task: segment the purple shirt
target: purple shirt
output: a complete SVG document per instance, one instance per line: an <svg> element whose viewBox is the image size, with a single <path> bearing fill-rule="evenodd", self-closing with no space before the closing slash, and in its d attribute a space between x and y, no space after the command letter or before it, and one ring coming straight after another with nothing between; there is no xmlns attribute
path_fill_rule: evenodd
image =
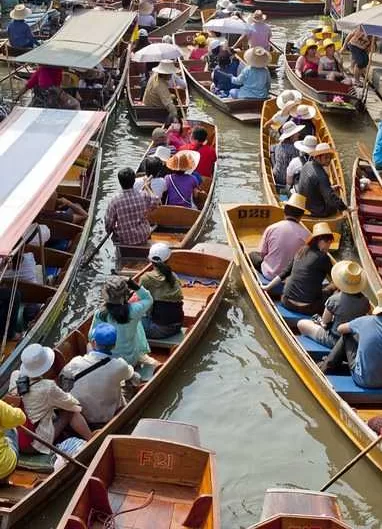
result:
<svg viewBox="0 0 382 529"><path fill-rule="evenodd" d="M262 239L260 252L263 258L261 269L264 276L269 280L271 280L282 272L288 264L292 261L295 256L297 251L304 245L310 233L304 226L292 220L285 219L269 226L265 231Z"/></svg>
<svg viewBox="0 0 382 529"><path fill-rule="evenodd" d="M271 47L269 42L272 35L271 29L269 25L263 22L256 22L250 25L251 28L247 34L248 42L251 48L252 47L260 46L267 50Z"/></svg>
<svg viewBox="0 0 382 529"><path fill-rule="evenodd" d="M167 185L167 191L168 195L167 204L170 205L181 206L191 208L193 207L192 199L193 191L199 184L196 177L190 174L172 174L165 177L165 181Z"/></svg>

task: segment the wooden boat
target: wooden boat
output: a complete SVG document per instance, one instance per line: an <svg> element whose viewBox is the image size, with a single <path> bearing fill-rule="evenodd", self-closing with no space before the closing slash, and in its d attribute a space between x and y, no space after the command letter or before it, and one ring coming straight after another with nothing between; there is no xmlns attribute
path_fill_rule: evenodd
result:
<svg viewBox="0 0 382 529"><path fill-rule="evenodd" d="M175 9L179 11L179 15L171 19L157 19L158 27L150 32L150 37L162 37L165 35L171 35L184 27L188 20L198 9L196 5L192 5L185 3L169 2L161 1L156 3L155 4L155 12L158 13L163 8Z"/></svg>
<svg viewBox="0 0 382 529"><path fill-rule="evenodd" d="M178 206L162 205L155 209L150 215L150 223L153 227L150 240L146 245L138 246L129 246L116 244L117 264L118 269L123 263L131 270L139 270L147 263L146 259L151 245L156 242L167 242L171 248L183 249L184 248L189 248L193 245L203 229L211 211L213 194L216 181L217 167L216 163L212 178L204 178L202 186L207 193L202 209L194 209ZM207 130L208 134L208 143L215 147L217 155L218 153L218 138L216 126L210 123L199 120L187 120L192 127L201 126Z"/></svg>
<svg viewBox="0 0 382 529"><path fill-rule="evenodd" d="M247 0L243 0L235 5L239 8L246 11L260 10L274 17L279 17L310 16L323 14L325 9L325 2L320 0Z"/></svg>
<svg viewBox="0 0 382 529"><path fill-rule="evenodd" d="M352 219L353 236L363 268L366 272L371 289L375 295L382 287L382 248L381 243L382 227L381 223L382 215L382 183L381 178L378 173L378 178L369 164L358 157L354 162L351 198L351 207L353 208ZM372 181L366 190L361 190L360 180L365 177Z"/></svg>
<svg viewBox="0 0 382 529"><path fill-rule="evenodd" d="M338 81L329 80L317 77L306 78L302 79L297 76L295 72L295 64L300 54L294 53L289 53L289 43L285 50L285 73L287 78L294 88L300 91L306 97L314 101L321 111L342 114L353 114L357 111L360 101L353 93L353 87ZM344 102L335 102L333 99L339 97Z"/></svg>
<svg viewBox="0 0 382 529"><path fill-rule="evenodd" d="M150 527L158 529L181 529L185 527L197 527L201 529L220 529L219 508L215 470L215 454L200 447L200 443L195 443L195 438L199 437L197 427L174 422L151 419L139 421L137 428L129 436L119 435L107 436L78 487L59 524L57 529L72 529L98 526L98 522L106 519L115 520L116 527ZM138 509L131 513L117 514L130 509Z"/></svg>
<svg viewBox="0 0 382 529"><path fill-rule="evenodd" d="M187 358L205 332L223 296L232 268L230 261L212 254L181 250L172 252L169 263L181 280L184 297L184 327L178 335L165 340L150 340L151 355L163 363L148 381L143 383L125 406L119 410L112 420L99 430L75 457L84 463L89 461L99 447L105 436L117 432L140 414L152 396L157 395L158 389L167 376L175 370L183 359ZM7 529L18 520L26 516L45 501L50 500L55 492L62 492L64 486L68 486L78 472L78 467L69 464L52 473L52 464L43 461L20 456L19 466L11 477L12 486L2 486L0 508L0 529ZM48 376L57 377L62 368L73 356L86 353L87 339L92 320L91 313L81 324L55 347L56 360L52 369ZM44 468L46 473L41 472L38 468Z"/></svg>
<svg viewBox="0 0 382 529"><path fill-rule="evenodd" d="M43 341L59 316L79 266L87 241L92 223L99 180L102 152L99 141L106 123L106 114L102 112L88 112L17 107L0 126L0 137L4 146L8 145L0 155L0 162L5 172L12 163L12 178L16 181L14 193L24 193L23 202L15 201L10 211L7 205L13 196L11 189L3 202L0 255L11 256L29 240L29 235L24 235L34 221L48 226L51 233L50 241L43 247L26 245L25 251L33 252L36 262L42 267L43 277L41 285L18 279L17 286L23 303L37 303L41 305L39 313L26 330L26 336L18 343L9 339L1 355L0 376L0 390L4 395L10 372L18 365L21 352L28 343ZM58 196L79 204L88 211L88 219L81 225L42 216L44 204L56 189ZM37 154L30 157L30 168L26 171L23 155L34 150ZM28 183L37 171L40 177L34 184ZM15 280L3 279L1 284L11 286ZM44 135L41 135L41 123L45 123ZM90 140L98 130L97 138Z"/></svg>
<svg viewBox="0 0 382 529"><path fill-rule="evenodd" d="M229 243L233 249L235 262L239 267L242 280L252 301L268 330L283 354L303 383L329 416L360 451L376 439L376 434L366 424L367 419L382 414L382 389L367 389L357 386L350 375L324 375L315 363L329 353L329 349L304 336L297 335L297 323L299 319L309 317L286 309L276 296L272 297L260 287L266 280L254 268L248 255L251 251L258 251L262 235L267 226L284 218L282 209L276 205L252 204L221 206L223 221ZM368 453L368 457L377 468L382 470L382 451L377 448Z"/></svg>
<svg viewBox="0 0 382 529"><path fill-rule="evenodd" d="M266 492L260 522L250 527L249 529L277 529L283 527L287 527L325 529L351 529L348 525L343 522L341 512L336 495L308 490L282 489L268 489Z"/></svg>
<svg viewBox="0 0 382 529"><path fill-rule="evenodd" d="M271 135L269 129L263 126L277 111L276 99L270 99L265 102L263 106L262 119L260 128L262 132L260 138L261 168L267 202L276 205L281 204L287 197L278 193L272 169L270 150L275 141ZM303 99L303 103L315 106L316 110L316 115L313 121L315 126L317 139L321 143L327 143L336 150L335 144L328 127L320 111L315 103L308 99ZM329 169L329 175L332 185L340 185L340 197L346 202L346 196L345 181L339 156L337 150ZM323 219L316 217L304 216L303 221L310 230L316 222L324 220L329 223L332 229L337 232L341 232L341 225L345 217L344 214L339 212L335 215Z"/></svg>

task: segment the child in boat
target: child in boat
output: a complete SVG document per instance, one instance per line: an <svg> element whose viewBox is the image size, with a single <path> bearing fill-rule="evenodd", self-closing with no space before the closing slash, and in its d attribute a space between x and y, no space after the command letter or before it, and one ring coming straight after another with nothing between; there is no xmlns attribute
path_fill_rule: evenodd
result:
<svg viewBox="0 0 382 529"><path fill-rule="evenodd" d="M271 80L270 73L267 67L271 57L270 53L262 47L249 48L244 54L244 60L247 65L237 77L231 75L231 82L235 85L239 85L241 88L235 88L230 90L230 97L237 99L254 99L263 100L268 98L271 84Z"/></svg>
<svg viewBox="0 0 382 529"><path fill-rule="evenodd" d="M194 200L198 195L198 189L202 182L201 177L197 174L193 174L200 160L200 153L188 150L181 150L172 157L165 163L172 173L166 175L165 179L167 187L167 205L180 206L188 208L196 208Z"/></svg>
<svg viewBox="0 0 382 529"><path fill-rule="evenodd" d="M180 282L167 262L171 255L171 251L168 245L164 243L157 243L150 248L149 259L153 265L153 269L142 276L140 282L152 295L154 302L151 310L143 320L143 324L145 331L147 337L159 339L169 337L174 335L181 331L184 316L183 309L183 296Z"/></svg>
<svg viewBox="0 0 382 529"><path fill-rule="evenodd" d="M0 402L0 483L5 482L7 477L13 472L16 467L19 453L18 438L16 427L23 425L26 421L26 417L23 411L19 408L11 406L2 400Z"/></svg>
<svg viewBox="0 0 382 529"><path fill-rule="evenodd" d="M299 78L318 77L318 65L319 63L318 46L317 42L313 39L308 39L305 43L300 50L300 55L296 62L295 69L296 74Z"/></svg>

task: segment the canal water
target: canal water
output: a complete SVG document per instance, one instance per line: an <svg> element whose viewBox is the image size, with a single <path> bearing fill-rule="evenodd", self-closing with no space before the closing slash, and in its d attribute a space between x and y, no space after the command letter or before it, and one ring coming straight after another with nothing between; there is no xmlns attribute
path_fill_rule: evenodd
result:
<svg viewBox="0 0 382 529"><path fill-rule="evenodd" d="M259 520L265 489L269 487L290 487L318 489L339 469L356 454L354 447L327 416L290 368L262 323L235 273L221 305L207 332L197 347L181 367L166 380L148 407L143 412L143 416L163 418L191 423L200 426L202 445L216 451L223 529L242 529ZM263 202L264 197L260 171L259 128L245 126L214 109L193 92L190 115L214 121L219 129L219 168L213 212L200 241L226 243L218 207L218 203ZM103 171L91 244L96 245L103 236L103 215L109 199L118 188L116 174L119 169L127 165L136 167L147 146L149 138L131 127L125 109L121 106L116 116L111 119L104 146ZM353 529L380 529L382 514L380 474L366 461L362 461L330 490L338 495L345 519ZM62 321L56 332L56 337L67 332L99 303L101 285L113 266L113 247L107 243L88 268L79 274ZM356 152L355 141L361 140L372 146L375 135L375 125L366 117L329 117L328 122L343 161L347 182L350 186L351 168ZM38 515L19 527L47 529L55 527L72 493L70 489L41 509ZM291 21L272 20L276 42L280 43L297 38L309 27L315 24L314 20L299 19ZM279 69L272 90L276 93L287 85ZM350 240L345 251L352 252Z"/></svg>

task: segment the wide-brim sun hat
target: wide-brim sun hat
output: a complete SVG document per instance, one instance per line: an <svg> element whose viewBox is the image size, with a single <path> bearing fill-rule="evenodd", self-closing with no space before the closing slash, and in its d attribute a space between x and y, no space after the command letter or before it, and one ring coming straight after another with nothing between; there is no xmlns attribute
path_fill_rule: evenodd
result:
<svg viewBox="0 0 382 529"><path fill-rule="evenodd" d="M117 331L114 325L104 322L106 323L100 323L93 328L90 338L95 341L97 345L104 346L112 346L116 344L117 338Z"/></svg>
<svg viewBox="0 0 382 529"><path fill-rule="evenodd" d="M324 40L322 44L319 48L318 50L321 55L325 54L326 52L326 48L330 46L334 46L335 50L338 51L341 47L341 41L334 41L330 38L328 38Z"/></svg>
<svg viewBox="0 0 382 529"><path fill-rule="evenodd" d="M200 159L200 153L197 151L183 150L179 151L168 160L167 159L166 165L170 170L179 171L183 171L187 173L191 173L195 170L199 163Z"/></svg>
<svg viewBox="0 0 382 529"><path fill-rule="evenodd" d="M15 20L23 20L28 16L32 14L32 10L27 7L23 4L17 4L10 13L9 17Z"/></svg>
<svg viewBox="0 0 382 529"><path fill-rule="evenodd" d="M153 262L165 262L170 258L171 254L171 250L168 244L166 243L160 242L151 246L149 253L148 259Z"/></svg>
<svg viewBox="0 0 382 529"><path fill-rule="evenodd" d="M55 352L49 347L45 347L39 344L35 343L26 347L21 354L21 363L20 374L23 376L27 376L33 378L42 376L49 371L53 364L55 359Z"/></svg>
<svg viewBox="0 0 382 529"><path fill-rule="evenodd" d="M306 209L306 197L298 193L292 193L288 200L284 203L284 207L287 206L294 207L292 208L298 209L305 213Z"/></svg>
<svg viewBox="0 0 382 529"><path fill-rule="evenodd" d="M153 68L152 67L152 71L160 74L172 75L173 74L179 73L179 71L175 65L174 61L166 59L167 60L164 60L160 61L159 65Z"/></svg>
<svg viewBox="0 0 382 529"><path fill-rule="evenodd" d="M318 141L316 137L311 135L306 135L303 140L299 140L295 142L294 141L294 145L298 151L303 152L307 154L311 154L316 148L318 143Z"/></svg>
<svg viewBox="0 0 382 529"><path fill-rule="evenodd" d="M382 289L379 289L376 294L377 300L377 304L373 310L372 314L375 315L381 314L382 312Z"/></svg>
<svg viewBox="0 0 382 529"><path fill-rule="evenodd" d="M313 105L301 104L291 110L290 114L292 117L306 120L313 119L316 115L316 109Z"/></svg>
<svg viewBox="0 0 382 529"><path fill-rule="evenodd" d="M315 157L327 154L329 154L333 156L335 153L334 149L327 143L321 143L316 146L315 150L310 153L310 157Z"/></svg>
<svg viewBox="0 0 382 529"><path fill-rule="evenodd" d="M144 15L151 15L154 10L154 5L148 2L144 2L139 5L139 14Z"/></svg>
<svg viewBox="0 0 382 529"><path fill-rule="evenodd" d="M306 242L310 244L315 238L325 236L330 236L334 237L333 233L328 223L326 222L321 222L314 224L313 228L312 233L308 238Z"/></svg>
<svg viewBox="0 0 382 529"><path fill-rule="evenodd" d="M171 156L171 152L170 148L163 146L158 146L153 154L153 156L159 158L162 162L166 162Z"/></svg>
<svg viewBox="0 0 382 529"><path fill-rule="evenodd" d="M105 303L115 304L118 305L127 303L131 293L127 282L127 278L115 275L107 279L103 287L102 292L103 299Z"/></svg>
<svg viewBox="0 0 382 529"><path fill-rule="evenodd" d="M271 58L271 54L261 46L257 46L246 50L243 57L245 62L250 66L259 68L267 66L269 63Z"/></svg>
<svg viewBox="0 0 382 529"><path fill-rule="evenodd" d="M326 35L325 39L328 38L332 38L338 34L334 32L332 26L325 26L323 27L322 27L321 31L315 33L315 37L320 40L324 39L323 35Z"/></svg>
<svg viewBox="0 0 382 529"><path fill-rule="evenodd" d="M220 46L222 45L222 43L221 41L217 39L214 39L210 41L208 45L209 50L212 51L216 49Z"/></svg>
<svg viewBox="0 0 382 529"><path fill-rule="evenodd" d="M367 285L367 277L365 272L359 264L353 261L347 260L336 262L331 271L331 275L334 285L343 292L349 294L356 294L364 291Z"/></svg>
<svg viewBox="0 0 382 529"><path fill-rule="evenodd" d="M264 21L267 19L267 15L260 10L255 10L255 11L250 17L250 19L257 22L260 21Z"/></svg>
<svg viewBox="0 0 382 529"><path fill-rule="evenodd" d="M286 105L291 104L295 104L301 102L302 98L302 94L299 91L295 90L285 90L279 94L276 99L276 104L279 109L282 110L284 109Z"/></svg>
<svg viewBox="0 0 382 529"><path fill-rule="evenodd" d="M282 127L280 136L279 141L281 143L286 139L298 133L304 129L306 125L298 125L296 124L292 121L287 121Z"/></svg>
<svg viewBox="0 0 382 529"><path fill-rule="evenodd" d="M318 48L318 44L314 39L310 38L311 39L308 39L300 49L300 53L301 55L305 55L309 48L315 47Z"/></svg>

